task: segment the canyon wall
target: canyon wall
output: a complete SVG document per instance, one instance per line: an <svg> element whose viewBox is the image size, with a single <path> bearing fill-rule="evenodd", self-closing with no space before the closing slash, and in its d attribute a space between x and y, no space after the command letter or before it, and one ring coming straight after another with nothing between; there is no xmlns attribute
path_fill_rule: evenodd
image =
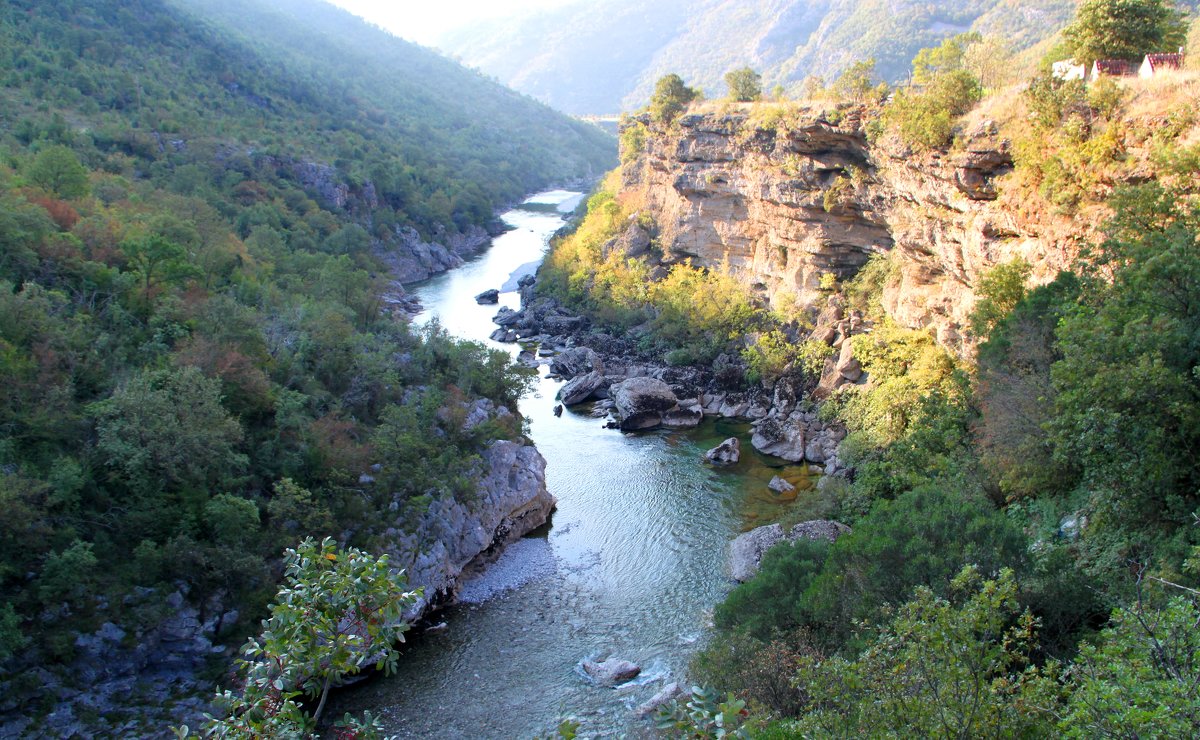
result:
<svg viewBox="0 0 1200 740"><path fill-rule="evenodd" d="M658 244L666 261L689 260L696 266L729 270L779 308L794 302L815 312L825 299L818 287L823 274L832 273L840 282L854 276L873 254L896 252L895 271L884 292L884 307L895 320L912 328L931 327L945 346L959 353L969 352L971 341L964 328L976 298L974 289L980 277L996 265L1021 257L1032 265L1034 282L1047 281L1070 264L1090 229L1064 218L1021 206L1003 195L1005 176L1014 168L1010 145L988 121L975 127L957 150L917 154L887 136L872 141L864 108L845 105L833 111L797 108L777 121L750 108L686 115L665 128L642 116L624 124L647 126L644 150L625 164L622 178L627 197L638 198L656 221Z"/></svg>

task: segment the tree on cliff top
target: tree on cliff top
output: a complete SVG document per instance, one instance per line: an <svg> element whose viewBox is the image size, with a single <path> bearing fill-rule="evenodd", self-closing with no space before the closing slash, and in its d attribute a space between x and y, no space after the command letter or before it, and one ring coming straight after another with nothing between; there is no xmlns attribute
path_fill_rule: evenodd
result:
<svg viewBox="0 0 1200 740"><path fill-rule="evenodd" d="M729 97L736 102L753 102L762 98L762 80L761 75L748 66L728 72L724 78L729 90Z"/></svg>
<svg viewBox="0 0 1200 740"><path fill-rule="evenodd" d="M672 73L664 76L658 80L650 104L650 112L653 119L660 123L668 123L674 120L686 107L690 103L698 98L699 94L695 89L687 87L683 80L679 75Z"/></svg>
<svg viewBox="0 0 1200 740"><path fill-rule="evenodd" d="M1164 0L1084 0L1078 8L1074 22L1064 32L1073 58L1088 65L1098 59L1122 59L1139 62L1145 54L1157 52L1174 52L1187 43L1187 25L1181 12Z"/></svg>

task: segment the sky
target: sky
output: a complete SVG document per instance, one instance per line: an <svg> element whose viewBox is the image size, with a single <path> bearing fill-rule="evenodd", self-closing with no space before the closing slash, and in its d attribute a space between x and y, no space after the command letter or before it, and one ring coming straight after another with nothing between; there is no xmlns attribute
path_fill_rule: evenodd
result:
<svg viewBox="0 0 1200 740"><path fill-rule="evenodd" d="M527 10L566 5L577 0L328 0L333 3L382 27L403 38L428 46L434 46L440 35L454 28L479 19L503 17Z"/></svg>

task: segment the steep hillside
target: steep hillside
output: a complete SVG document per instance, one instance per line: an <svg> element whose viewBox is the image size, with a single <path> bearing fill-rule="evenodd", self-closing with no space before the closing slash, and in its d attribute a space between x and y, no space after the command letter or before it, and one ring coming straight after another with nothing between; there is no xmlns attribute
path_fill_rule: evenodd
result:
<svg viewBox="0 0 1200 740"><path fill-rule="evenodd" d="M832 79L853 62L872 57L878 60L878 71L888 81L904 78L913 54L949 35L969 30L1005 35L1018 48L1029 46L1056 32L1071 17L1072 0L986 0L926 2L867 0L680 0L650 4L621 0L600 0L523 18L498 26L482 23L448 34L440 45L466 62L550 104L574 113L608 113L636 108L646 102L657 77L674 71L712 96L724 95L723 74L746 63L763 73L766 88L795 86L809 74ZM585 81L587 91L577 89Z"/></svg>
<svg viewBox="0 0 1200 740"><path fill-rule="evenodd" d="M426 593L417 609L452 598L460 572L479 554L544 523L554 502L545 488L544 460L523 435L516 403L529 379L502 354L455 341L439 330L412 331L395 302L402 293L395 280L424 278L486 242L494 208L540 186L592 176L615 157L611 137L318 3L233 4L42 0L6 3L0 15L0 510L0 737L159 736L170 724L197 723L236 647L253 631L279 576L280 553L309 535L388 553Z"/></svg>

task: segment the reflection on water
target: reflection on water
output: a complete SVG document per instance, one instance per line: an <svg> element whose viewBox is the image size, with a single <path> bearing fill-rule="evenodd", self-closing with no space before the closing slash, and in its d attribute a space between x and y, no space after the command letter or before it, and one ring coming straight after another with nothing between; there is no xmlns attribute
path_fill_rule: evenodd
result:
<svg viewBox="0 0 1200 740"><path fill-rule="evenodd" d="M446 611L447 632L414 638L403 654L398 674L343 692L331 715L370 709L383 717L389 733L403 737L508 738L548 734L564 716L581 720L585 737L649 735L650 722L634 720L631 709L657 692L664 680L679 679L709 623L712 607L730 587L726 561L728 542L745 527L780 520L791 507L813 505L812 483L804 466L778 467L752 450L746 425L710 421L693 431L622 435L584 413L552 414L558 383L543 377L522 404L532 437L547 460L547 484L560 503L549 528L507 552L491 571L463 589L471 602ZM426 282L416 290L427 310L418 321L436 317L452 333L515 353L516 347L487 342L496 306L477 306L473 296L489 288L502 288L516 271L538 263L550 238L582 196L559 191L536 196L531 202L558 206L556 211L516 209L503 216L513 230L500 237L488 252L459 269ZM641 664L643 673L636 681L616 689L594 687L579 673L579 661L611 654ZM704 452L729 436L742 437L743 461L733 468L716 470L702 462ZM779 474L800 489L792 502L769 492L766 484ZM502 293L500 305L519 306L515 292Z"/></svg>

